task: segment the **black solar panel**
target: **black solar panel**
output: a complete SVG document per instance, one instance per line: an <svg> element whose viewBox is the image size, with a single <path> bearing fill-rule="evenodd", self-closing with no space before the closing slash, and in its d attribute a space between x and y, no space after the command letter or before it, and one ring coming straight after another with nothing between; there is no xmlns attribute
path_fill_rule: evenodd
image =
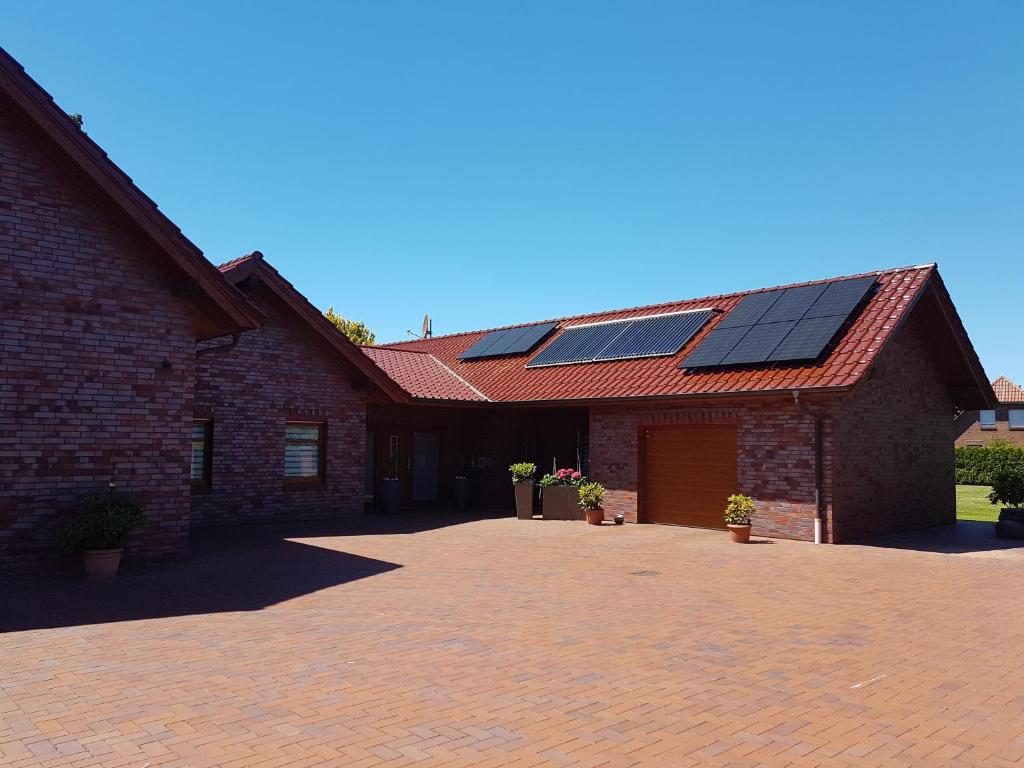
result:
<svg viewBox="0 0 1024 768"><path fill-rule="evenodd" d="M592 361L597 354L610 342L624 330L626 323L609 323L565 328L561 334L546 348L526 364L526 368Z"/></svg>
<svg viewBox="0 0 1024 768"><path fill-rule="evenodd" d="M866 277L830 283L826 289L810 308L804 317L819 317L840 315L847 316L859 305L875 282L874 277Z"/></svg>
<svg viewBox="0 0 1024 768"><path fill-rule="evenodd" d="M760 319L757 324L762 324L798 320L804 316L808 310L822 294L826 288L826 284L817 284L787 289Z"/></svg>
<svg viewBox="0 0 1024 768"><path fill-rule="evenodd" d="M723 328L719 326L710 332L696 349L692 352L680 363L680 367L699 367L720 365L736 344L748 332L750 327Z"/></svg>
<svg viewBox="0 0 1024 768"><path fill-rule="evenodd" d="M787 322L766 324L752 326L745 335L722 361L724 365L757 363L765 361L779 343L796 326L796 320Z"/></svg>
<svg viewBox="0 0 1024 768"><path fill-rule="evenodd" d="M600 360L628 359L675 354L704 326L713 314L712 309L706 311L664 315L635 320L627 323L623 332L606 346L594 359Z"/></svg>
<svg viewBox="0 0 1024 768"><path fill-rule="evenodd" d="M753 294L745 296L734 309L720 321L717 328L728 328L755 325L760 319L772 306L778 298L782 295L783 291L773 291L764 293Z"/></svg>
<svg viewBox="0 0 1024 768"><path fill-rule="evenodd" d="M745 296L705 339L678 367L695 368L722 365L739 365L816 359L823 353L868 294L875 282L874 276L799 287Z"/></svg>
<svg viewBox="0 0 1024 768"><path fill-rule="evenodd" d="M487 334L462 353L458 358L464 360L487 356L487 350L505 335L505 331L494 331Z"/></svg>
<svg viewBox="0 0 1024 768"><path fill-rule="evenodd" d="M805 318L796 323L796 327L782 340L767 359L771 361L784 361L814 359L821 353L845 322L846 316L838 316L827 317Z"/></svg>
<svg viewBox="0 0 1024 768"><path fill-rule="evenodd" d="M551 322L494 331L490 332L460 355L459 359L466 360L525 353L531 350L552 332L558 324Z"/></svg>

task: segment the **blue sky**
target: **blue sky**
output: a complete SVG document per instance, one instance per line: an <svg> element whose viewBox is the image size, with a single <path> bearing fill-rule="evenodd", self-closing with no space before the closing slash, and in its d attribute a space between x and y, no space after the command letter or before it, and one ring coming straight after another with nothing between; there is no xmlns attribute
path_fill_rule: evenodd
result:
<svg viewBox="0 0 1024 768"><path fill-rule="evenodd" d="M1024 321L1019 300L1024 281L1024 4L1013 2L432 2L374 2L339 3L13 3L4 8L2 43L67 111L84 113L86 129L215 263L258 248L314 303L368 322L381 341L401 339L430 311L436 334L937 260L989 375L1006 374L1024 383Z"/></svg>

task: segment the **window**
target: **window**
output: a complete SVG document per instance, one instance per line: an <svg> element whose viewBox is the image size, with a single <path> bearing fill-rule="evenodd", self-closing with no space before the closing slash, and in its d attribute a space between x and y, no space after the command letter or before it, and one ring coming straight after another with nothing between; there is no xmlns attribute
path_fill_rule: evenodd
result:
<svg viewBox="0 0 1024 768"><path fill-rule="evenodd" d="M979 418L981 429L996 429L996 412L993 410L981 410L979 413Z"/></svg>
<svg viewBox="0 0 1024 768"><path fill-rule="evenodd" d="M1015 430L1024 430L1024 410L1018 410L1009 410L1009 428Z"/></svg>
<svg viewBox="0 0 1024 768"><path fill-rule="evenodd" d="M196 419L193 424L192 435L191 469L190 478L193 485L202 485L207 486L211 485L212 467L212 441L213 421L208 419Z"/></svg>
<svg viewBox="0 0 1024 768"><path fill-rule="evenodd" d="M285 480L291 482L318 482L323 480L325 475L324 450L325 424L320 423L286 423L286 432L284 472Z"/></svg>

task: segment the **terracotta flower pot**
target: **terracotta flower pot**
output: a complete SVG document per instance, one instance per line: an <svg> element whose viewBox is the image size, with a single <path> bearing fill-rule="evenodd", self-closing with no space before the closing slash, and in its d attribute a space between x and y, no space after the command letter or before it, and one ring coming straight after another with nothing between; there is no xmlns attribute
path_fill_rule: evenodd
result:
<svg viewBox="0 0 1024 768"><path fill-rule="evenodd" d="M123 547L114 549L92 550L85 551L83 557L84 568L86 576L91 579L102 579L114 577L117 573L123 552Z"/></svg>
<svg viewBox="0 0 1024 768"><path fill-rule="evenodd" d="M599 509L589 509L585 511L587 523L591 525L602 525L604 520L604 514L603 509L597 508Z"/></svg>
<svg viewBox="0 0 1024 768"><path fill-rule="evenodd" d="M751 530L751 525L734 525L730 524L726 526L729 530L732 541L736 543L748 543L750 538Z"/></svg>

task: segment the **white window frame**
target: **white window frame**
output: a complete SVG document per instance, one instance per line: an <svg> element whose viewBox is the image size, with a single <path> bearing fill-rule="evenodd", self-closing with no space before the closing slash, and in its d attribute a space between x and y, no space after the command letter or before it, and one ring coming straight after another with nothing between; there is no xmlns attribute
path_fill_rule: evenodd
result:
<svg viewBox="0 0 1024 768"><path fill-rule="evenodd" d="M1009 429L1014 430L1024 430L1024 409L1010 409L1008 412L1008 417Z"/></svg>
<svg viewBox="0 0 1024 768"><path fill-rule="evenodd" d="M981 410L979 413L979 422L981 430L997 430L997 415L995 410ZM991 415L987 421L986 419L986 415Z"/></svg>

